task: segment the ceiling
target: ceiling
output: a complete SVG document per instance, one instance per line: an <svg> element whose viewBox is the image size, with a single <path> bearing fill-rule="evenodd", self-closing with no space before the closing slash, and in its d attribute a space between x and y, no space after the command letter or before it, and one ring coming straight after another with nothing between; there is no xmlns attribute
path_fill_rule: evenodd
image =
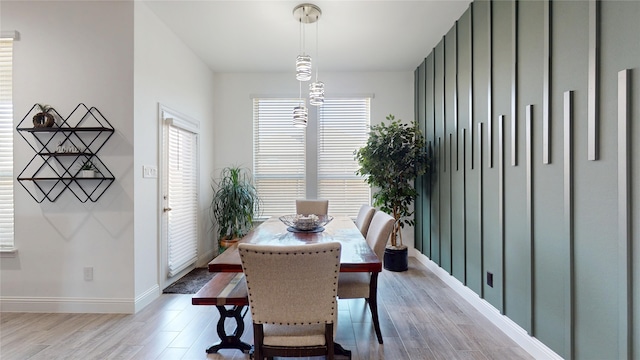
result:
<svg viewBox="0 0 640 360"><path fill-rule="evenodd" d="M321 8L322 15L318 23L318 52L316 56L316 24L303 24L306 34L306 52L312 56L320 72L401 71L413 71L449 30L468 7L471 0L365 1L320 0L312 2ZM145 4L215 72L293 72L296 57L300 51L300 23L293 17L293 8L305 1L246 1L242 0L230 1L211 0L187 1L147 0Z"/></svg>

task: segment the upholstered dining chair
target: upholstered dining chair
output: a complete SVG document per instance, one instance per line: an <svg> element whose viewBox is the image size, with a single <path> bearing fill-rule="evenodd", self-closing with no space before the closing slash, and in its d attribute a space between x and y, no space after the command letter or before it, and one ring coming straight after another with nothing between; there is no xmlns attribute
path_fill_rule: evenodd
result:
<svg viewBox="0 0 640 360"><path fill-rule="evenodd" d="M318 215L328 215L328 200L322 200L296 199L296 214L307 215L313 214Z"/></svg>
<svg viewBox="0 0 640 360"><path fill-rule="evenodd" d="M369 305L372 316L374 327L379 343L383 343L378 317L377 304L377 294L371 293L372 289L371 284L372 281L377 281L377 274L358 272L342 272L339 277L338 288L338 298L345 299L364 298ZM366 236L366 241L382 262L386 245L396 220L388 214L382 211L377 211L373 217Z"/></svg>
<svg viewBox="0 0 640 360"><path fill-rule="evenodd" d="M362 234L362 235L366 237L371 221L375 213L376 209L368 204L363 204L360 209L355 221L356 225Z"/></svg>
<svg viewBox="0 0 640 360"><path fill-rule="evenodd" d="M338 276L340 271L340 261L341 245L339 242L285 246L279 245L238 244L238 250L240 255L247 286L254 333L254 360L276 357L304 357L325 355L327 359L334 359L334 340L337 322L337 302L336 297Z"/></svg>

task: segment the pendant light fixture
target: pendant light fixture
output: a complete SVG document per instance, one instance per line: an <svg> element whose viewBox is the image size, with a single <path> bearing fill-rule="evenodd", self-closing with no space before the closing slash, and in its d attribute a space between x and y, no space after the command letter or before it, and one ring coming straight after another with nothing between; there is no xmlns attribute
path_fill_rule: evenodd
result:
<svg viewBox="0 0 640 360"><path fill-rule="evenodd" d="M299 81L306 81L310 80L312 72L312 60L310 56L305 53L305 35L303 23L304 22L300 21L300 50L301 54L297 56L296 61L296 79Z"/></svg>
<svg viewBox="0 0 640 360"><path fill-rule="evenodd" d="M318 59L319 55L318 46L318 21L316 21L316 55L315 53L316 59L316 72L315 81L309 85L309 100L310 104L315 106L319 106L323 105L324 101L324 83L318 80Z"/></svg>
<svg viewBox="0 0 640 360"><path fill-rule="evenodd" d="M305 37L304 24L316 23L316 54L317 56L318 40L317 23L322 13L319 7L313 4L306 3L296 6L293 10L294 18L300 23L300 54L296 59L296 78L299 82L299 88L300 104L294 108L293 115L293 122L295 127L306 127L308 118L308 110L306 106L306 99L302 99L302 83L311 80L312 72L312 59L305 51ZM321 105L324 100L324 84L318 81L318 74L316 68L316 77L315 82L309 85L310 93L310 103L313 105Z"/></svg>
<svg viewBox="0 0 640 360"><path fill-rule="evenodd" d="M293 113L293 123L294 127L298 127L303 128L307 126L308 116L308 110L306 106L306 100L302 98L301 91L301 81L299 84L300 88L299 89L299 98L300 102L298 106L294 108Z"/></svg>
<svg viewBox="0 0 640 360"><path fill-rule="evenodd" d="M300 23L300 40L301 54L297 56L296 63L296 77L298 81L308 81L311 79L312 71L312 60L310 56L305 53L305 33L304 24L310 24L316 22L319 18L321 14L320 8L313 4L304 3L306 4L301 4L295 7L293 11L294 18Z"/></svg>

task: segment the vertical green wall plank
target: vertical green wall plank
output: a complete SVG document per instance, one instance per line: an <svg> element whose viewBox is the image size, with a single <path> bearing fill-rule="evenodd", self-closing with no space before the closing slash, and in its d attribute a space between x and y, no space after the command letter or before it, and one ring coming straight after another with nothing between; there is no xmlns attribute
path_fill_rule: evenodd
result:
<svg viewBox="0 0 640 360"><path fill-rule="evenodd" d="M564 280L565 306L565 313L570 315L565 318L565 326L566 338L570 340L565 344L565 353L567 357L573 358L575 342L574 341L574 305L575 293L574 289L575 277L574 272L575 264L574 235L573 226L574 222L573 195L574 174L573 165L574 161L573 150L573 91L565 91L563 103L563 114L564 158L564 216L565 240L567 257L565 266L567 275Z"/></svg>
<svg viewBox="0 0 640 360"><path fill-rule="evenodd" d="M425 131L426 122L425 115L425 86L426 82L425 77L425 61L423 61L414 73L414 92L415 96L414 103L414 108L415 120L417 123L419 128L424 135ZM424 176L419 176L416 180L415 185L418 190L416 199L414 205L416 223L414 229L414 246L418 252L423 252L423 236L424 222L423 224L424 213L423 208L426 203L426 197Z"/></svg>
<svg viewBox="0 0 640 360"><path fill-rule="evenodd" d="M433 151L435 143L435 127L434 88L434 54L432 51L427 57L425 61L426 68L425 71L425 108L426 106L425 121L426 132L425 134L428 150ZM437 203L437 194L434 188L434 181L431 176L425 180L428 182L427 187L428 192L427 197L428 205L425 209L425 214L424 223L429 225L423 232L424 241L423 252L428 258L433 259L432 255L434 223L433 219L436 214L434 209Z"/></svg>
<svg viewBox="0 0 640 360"><path fill-rule="evenodd" d="M443 80L442 76L444 67L444 61L443 44L441 41L433 50L433 114L434 140L433 144L434 148L434 156L436 160L436 167L432 181L433 187L432 213L431 242L431 259L441 266L441 241L442 223L441 219L442 187L442 182L444 167L442 161L443 157L442 141L444 121L443 95Z"/></svg>
<svg viewBox="0 0 640 360"><path fill-rule="evenodd" d="M465 137L461 138L460 153L463 189L462 194L464 251L464 283L475 292L479 294L482 281L481 273L480 244L478 228L478 172L473 163L474 146L473 135L476 131L473 121L473 70L472 21L473 3L459 19L457 28L458 42L457 50L458 56L458 124ZM459 256L455 252L453 256Z"/></svg>
<svg viewBox="0 0 640 360"><path fill-rule="evenodd" d="M608 189L615 194L617 186L616 176L610 176L617 173L615 120L609 125L600 127L600 161L589 161L587 156L589 132L586 122L588 117L588 96L589 2L553 2L553 12L554 44L554 60L553 73L558 75L554 81L553 94L561 94L567 90L575 90L573 117L575 121L574 132L573 183L571 187L573 194L572 237L564 240L574 261L569 278L573 278L570 295L573 300L569 308L573 332L572 355L579 358L618 358L617 334L618 330L617 268L618 254L614 235L617 231L617 211L616 196L609 196L601 189ZM601 67L600 108L602 118L616 119L617 69L608 73ZM593 284L597 284L598 291L594 291ZM603 2L602 11L606 8ZM597 263L604 266L593 266Z"/></svg>
<svg viewBox="0 0 640 360"><path fill-rule="evenodd" d="M463 196L464 178L464 172L460 170L460 139L461 133L459 129L460 125L459 116L459 81L458 29L457 21L445 36L446 48L445 58L446 64L446 92L447 96L446 105L447 127L449 136L450 164L449 170L450 188L450 238L449 249L450 273L460 281L464 283L465 265L464 258L465 254L464 221L464 200Z"/></svg>
<svg viewBox="0 0 640 360"><path fill-rule="evenodd" d="M543 60L542 79L543 83L542 115L542 162L545 164L551 164L551 146L550 142L551 120L551 71L552 41L551 42L552 31L551 11L552 11L550 0L542 0L543 10L543 55L542 62Z"/></svg>
<svg viewBox="0 0 640 360"><path fill-rule="evenodd" d="M533 312L535 293L536 290L534 286L535 280L535 270L533 266L534 258L533 259L534 251L533 233L532 230L534 221L533 214L533 124L533 117L534 105L530 104L525 106L525 112L524 116L525 122L524 128L525 144L525 148L526 196L526 223L527 239L529 247L529 286L530 306L528 316L530 323L528 330L529 334L533 335L536 331L536 326Z"/></svg>
<svg viewBox="0 0 640 360"><path fill-rule="evenodd" d="M630 161L638 161L639 155L637 130L640 123L640 94L640 83L638 75L640 68L640 2L602 1L600 5L599 48L599 94L600 98L598 128L598 161L587 162L597 171L605 168L611 174L594 185L598 188L616 186L618 195L616 202L611 201L611 206L597 209L598 214L610 213L617 214L617 218L607 216L605 221L607 228L618 233L618 244L614 248L609 241L606 250L617 263L617 270L612 263L601 276L608 275L609 280L617 273L617 284L612 284L618 299L617 306L610 307L617 312L617 321L612 321L612 326L618 334L617 340L613 335L606 340L617 341L618 359L636 359L640 357L640 342L633 342L631 336L637 336L638 327L637 315L640 311L640 307L632 307L634 301L639 301L630 294L640 288L640 279L632 275L633 268L638 269L637 263L630 263L629 257L633 258L633 253L640 253L638 240L640 236L637 226L640 221L640 212L633 212L633 195L637 199L640 180L633 175L640 174L640 168L629 168L627 174L622 167L625 163L625 149L620 147L624 142L615 123L624 110L624 91L621 87L626 78L630 127L627 131L636 131L636 137L631 137ZM630 208L631 219L635 219L636 229L625 236L625 211ZM631 176L632 191L625 196L624 180ZM605 239L598 239L595 251L605 247ZM624 69L631 69L625 77ZM630 235L636 238L635 244Z"/></svg>
<svg viewBox="0 0 640 360"><path fill-rule="evenodd" d="M600 53L600 0L589 0L589 22L588 31L589 37L588 66L588 138L588 160L598 160L599 154L599 119L600 87L599 69Z"/></svg>
<svg viewBox="0 0 640 360"><path fill-rule="evenodd" d="M503 98L511 101L507 104L501 104L510 119L505 121L505 129L504 150L505 155L504 164L504 234L505 314L524 329L531 333L532 291L531 275L532 271L531 248L531 232L528 225L527 216L527 172L525 166L516 166L518 149L525 143L522 131L517 131L518 125L523 117L520 117L516 107L518 103L519 92L525 85L519 86L518 46L519 42L517 38L520 31L510 31L510 45L503 55L505 64L508 60L508 67L501 72L509 78L501 80L508 85L507 92ZM499 8L501 16L510 18L510 28L519 28L518 6L525 2L502 2L504 9ZM535 88L534 84L526 84L530 92L541 91L541 87ZM528 44L522 44L520 50L524 51ZM535 27L526 30L535 32ZM540 57L534 56L532 60L536 59Z"/></svg>
<svg viewBox="0 0 640 360"><path fill-rule="evenodd" d="M577 84L569 80L574 78L572 71L567 71L571 64L567 63L559 68L556 64L552 69L549 56L570 57L573 51L580 51L582 43L571 44L555 36L556 32L581 31L570 27L575 26L573 17L567 17L568 29L556 27L556 20L561 23L563 18L557 19L546 18L557 12L556 2L540 2L541 9L535 7L536 2L525 1L520 3L522 27L531 26L540 20L541 31L544 35L537 42L545 55L540 59L542 63L536 68L536 39L525 40L528 46L522 45L522 59L528 63L520 65L522 69L532 69L520 79L523 85L521 94L531 100L522 100L535 104L541 103L541 112L534 112L533 117L532 193L533 197L533 266L535 273L534 277L533 320L535 327L533 334L561 356L567 357L565 346L569 341L565 333L565 321L569 319L569 314L565 312L565 292L563 279L567 277L566 264L568 255L564 246L564 223L562 215L563 203L563 165L560 157L555 161L549 161L552 148L562 149L562 89L575 88ZM539 82L543 89L541 102L537 102L537 95L529 92L529 81ZM556 119L556 130L551 129L551 119ZM542 69L542 76L538 79L535 75L537 69ZM556 82L560 82L559 91L552 91ZM523 30L522 36L535 35ZM575 64L580 70L580 60ZM555 64L563 63L556 59Z"/></svg>
<svg viewBox="0 0 640 360"><path fill-rule="evenodd" d="M477 178L476 187L470 186L469 197L477 202L475 208L470 204L469 209L474 209L475 215L474 221L477 221L477 226L469 227L468 236L474 232L478 240L477 244L481 270L477 277L480 283L479 295L484 298L486 283L485 277L487 266L484 254L485 247L484 245L485 239L483 226L484 222L484 212L483 183L486 164L485 158L486 138L486 126L488 119L490 96L487 90L490 82L490 52L489 9L490 3L486 1L474 1L473 6L472 33L473 49L473 71L472 75L473 89L473 115L474 122L478 128L475 139L476 143L476 159L475 174Z"/></svg>
<svg viewBox="0 0 640 360"><path fill-rule="evenodd" d="M500 174L495 158L498 143L496 139L498 127L498 116L509 112L510 77L508 70L506 75L501 70L510 68L509 61L510 35L510 21L503 16L509 16L505 9L505 2L489 2L487 25L489 29L489 74L488 79L491 91L488 111L491 115L487 120L486 135L487 143L483 154L485 165L483 172L483 200L482 204L483 220L483 251L485 271L493 274L493 284L492 288L485 281L484 298L501 312L504 312L503 303L503 249L502 245L503 237L502 220L500 215L502 196Z"/></svg>
<svg viewBox="0 0 640 360"><path fill-rule="evenodd" d="M519 324L533 335L537 333L535 329L535 300L538 290L542 296L549 297L544 288L539 289L535 287L536 276L535 271L535 245L533 231L535 221L534 214L536 204L534 200L534 162L540 162L540 146L534 147L534 134L538 139L542 136L539 131L536 135L532 129L541 124L542 118L543 89L544 81L543 72L545 59L539 55L544 53L544 3L539 1L520 1L517 20L518 32L518 46L517 59L518 63L517 102L517 116L521 125L523 119L529 118L529 135L525 137L527 143L525 169L508 169L507 189L512 194L508 196L509 215L514 210L521 211L527 215L520 222L521 228L513 227L507 215L507 238L510 239L512 233L517 234L518 242L514 243L515 247L507 251L506 258L510 259L511 254L517 254L518 258L524 263L516 270L524 280L526 285L516 284L509 286L508 294L521 289L522 306ZM511 269L508 265L506 271L509 279ZM561 292L551 296L563 297ZM563 285L560 279L556 279L557 284ZM547 283L550 279L540 279ZM512 192L518 188L520 193ZM524 207L520 210L520 201ZM520 133L518 139L523 139ZM521 144L523 140L517 140Z"/></svg>
<svg viewBox="0 0 640 360"><path fill-rule="evenodd" d="M512 7L511 22L511 36L512 50L511 54L512 60L511 104L511 142L511 166L518 166L518 116L517 112L518 102L517 92L519 75L518 70L518 55L519 49L518 47L519 41L518 37L519 33L518 18L519 0L514 0Z"/></svg>
<svg viewBox="0 0 640 360"><path fill-rule="evenodd" d="M450 240L450 194L449 192L450 184L448 180L449 175L447 171L449 171L447 145L447 137L445 96L446 92L445 73L445 48L446 44L443 36L443 40L435 47L435 71L434 75L435 79L434 91L435 95L434 103L435 107L435 125L437 140L437 148L436 152L438 160L438 172L435 181L436 182L439 199L437 221L438 219L437 254L437 262L441 267L450 272L449 250Z"/></svg>
<svg viewBox="0 0 640 360"><path fill-rule="evenodd" d="M631 70L625 69L618 72L618 190L618 238L619 272L621 278L619 286L619 330L620 336L618 340L620 358L631 359L631 321L629 317L632 313L630 293L631 295L631 266L630 257L631 253L630 222L630 210L629 197L631 188L630 183L629 160L630 149L629 142L629 112L630 108L629 103L630 88L629 83Z"/></svg>

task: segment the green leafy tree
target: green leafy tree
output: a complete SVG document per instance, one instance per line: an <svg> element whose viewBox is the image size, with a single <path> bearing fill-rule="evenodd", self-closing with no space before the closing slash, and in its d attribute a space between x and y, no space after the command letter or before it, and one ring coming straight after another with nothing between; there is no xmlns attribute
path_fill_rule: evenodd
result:
<svg viewBox="0 0 640 360"><path fill-rule="evenodd" d="M389 122L371 126L369 137L365 146L355 151L355 158L358 162L360 167L356 173L365 176L367 183L376 189L373 196L375 206L392 215L396 220L391 236L391 246L397 248L403 248L401 230L405 224L413 226L415 222L411 205L418 194L414 186L415 179L430 170L430 160L425 148L425 139L416 122L404 123L390 114L386 118Z"/></svg>
<svg viewBox="0 0 640 360"><path fill-rule="evenodd" d="M253 225L253 221L259 213L260 207L260 199L257 191L252 181L252 178L248 169L235 166L222 168L218 181L214 181L212 186L214 193L211 204L211 213L213 221L218 227L219 240L228 240L241 237L247 234L251 229Z"/></svg>

